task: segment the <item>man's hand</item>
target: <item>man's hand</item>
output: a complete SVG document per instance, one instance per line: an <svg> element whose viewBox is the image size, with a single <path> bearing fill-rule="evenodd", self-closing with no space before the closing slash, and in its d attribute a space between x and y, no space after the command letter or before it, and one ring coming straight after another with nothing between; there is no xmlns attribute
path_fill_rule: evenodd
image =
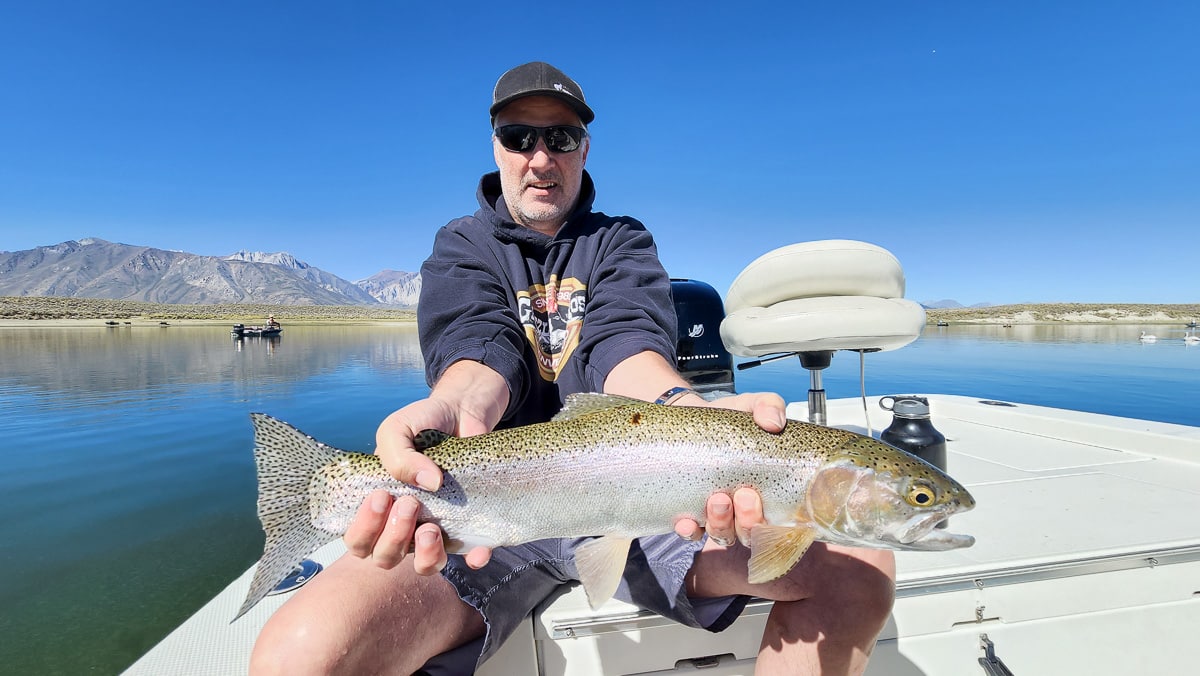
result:
<svg viewBox="0 0 1200 676"><path fill-rule="evenodd" d="M508 401L507 385L497 373L477 362L457 362L447 369L429 397L412 403L389 415L378 428L376 453L389 473L399 481L434 492L441 486L442 473L435 463L415 448L415 438L422 430L435 429L461 437L477 435L490 431L499 419ZM440 529L434 524L417 525L420 503L411 497L395 499L384 490L372 492L363 503L343 538L350 553L360 558L369 558L381 568L391 568L399 564L411 549L414 553L413 564L417 574L428 575L438 572L445 566L447 558ZM490 560L490 548L478 547L465 554L467 565L479 569Z"/></svg>

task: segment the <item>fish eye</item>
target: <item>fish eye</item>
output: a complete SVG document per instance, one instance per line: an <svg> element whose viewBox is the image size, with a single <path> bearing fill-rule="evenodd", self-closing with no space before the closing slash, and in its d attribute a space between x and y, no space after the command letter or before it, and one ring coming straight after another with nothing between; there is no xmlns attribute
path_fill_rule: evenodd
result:
<svg viewBox="0 0 1200 676"><path fill-rule="evenodd" d="M910 487L906 496L906 501L911 505L915 507L927 507L932 505L936 498L936 494L932 487L922 484L915 484Z"/></svg>

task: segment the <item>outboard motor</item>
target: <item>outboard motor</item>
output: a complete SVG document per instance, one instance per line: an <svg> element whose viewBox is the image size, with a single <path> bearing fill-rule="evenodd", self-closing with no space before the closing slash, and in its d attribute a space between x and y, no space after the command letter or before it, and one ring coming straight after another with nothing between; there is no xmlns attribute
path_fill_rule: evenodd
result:
<svg viewBox="0 0 1200 676"><path fill-rule="evenodd" d="M721 339L720 330L721 323L724 319L724 303L718 292L708 284L696 280L672 279L671 286L678 325L676 369L692 388L701 393L718 391L730 393L734 392L734 376L732 355L727 351Z"/></svg>

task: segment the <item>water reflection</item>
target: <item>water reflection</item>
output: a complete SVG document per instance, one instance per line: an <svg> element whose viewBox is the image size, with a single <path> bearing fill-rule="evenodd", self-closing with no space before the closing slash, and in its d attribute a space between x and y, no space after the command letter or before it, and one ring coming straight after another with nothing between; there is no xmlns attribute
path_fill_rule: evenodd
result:
<svg viewBox="0 0 1200 676"><path fill-rule="evenodd" d="M68 406L80 403L119 402L170 395L172 388L210 384L281 385L303 381L344 368L365 366L383 371L422 371L423 363L413 326L289 326L286 343L282 337L231 339L227 327L203 326L60 328L0 328L0 355L3 359L0 385L29 389L47 405Z"/></svg>
<svg viewBox="0 0 1200 676"><path fill-rule="evenodd" d="M997 324L952 324L946 327L927 326L920 339L929 341L963 339L1009 342L1121 344L1126 343L1136 344L1142 331L1156 335L1159 343L1169 346L1184 347L1185 324L1181 322L1172 324L1019 324L1007 327Z"/></svg>
<svg viewBox="0 0 1200 676"><path fill-rule="evenodd" d="M392 410L427 393L415 328L410 325L288 326L286 338L231 340L228 326L150 326L42 327L0 327L0 438L6 439L0 483L0 561L0 628L7 639L0 642L0 673L117 673L255 560L261 551L262 536L255 514L254 460L248 412L265 411L289 419L323 440L350 449L371 451L376 425Z"/></svg>
<svg viewBox="0 0 1200 676"><path fill-rule="evenodd" d="M282 335L264 336L249 336L238 334L231 334L231 340L234 344L237 352L241 352L245 348L247 343L256 344L254 343L265 345L266 349L268 355L273 354L274 350L282 342Z"/></svg>
<svg viewBox="0 0 1200 676"><path fill-rule="evenodd" d="M428 392L414 325L289 326L281 338L231 340L227 325L0 328L0 434L5 471L0 473L0 595L0 662L12 673L117 673L253 562L261 552L262 536L255 515L255 483L249 411L263 411L290 421L322 441L345 449L371 451L377 424L394 409ZM1163 338L1173 326L932 326L909 348L867 355L867 393L937 392L1064 407L1188 424L1200 424L1193 397L1200 378L1200 351ZM797 361L790 358L737 374L739 391L776 391L789 400L804 400L810 380ZM859 394L858 355L839 351L823 381L832 398ZM1140 345L1136 338L1142 328L1161 336L1156 345Z"/></svg>
<svg viewBox="0 0 1200 676"><path fill-rule="evenodd" d="M1165 339L1177 325L1032 325L1007 328L996 325L952 325L948 327L928 326L918 340L903 349L866 355L865 388L868 394L931 393L956 394L1200 426L1200 410L1193 404L1200 379L1200 349L1185 344L1182 337ZM742 391L767 390L779 392L787 400L804 401L809 377L795 359L773 362L738 374L737 388ZM857 397L863 388L857 353L836 352L831 367L823 372L823 384L830 398ZM1161 339L1148 345L1137 341L1141 330L1157 332Z"/></svg>

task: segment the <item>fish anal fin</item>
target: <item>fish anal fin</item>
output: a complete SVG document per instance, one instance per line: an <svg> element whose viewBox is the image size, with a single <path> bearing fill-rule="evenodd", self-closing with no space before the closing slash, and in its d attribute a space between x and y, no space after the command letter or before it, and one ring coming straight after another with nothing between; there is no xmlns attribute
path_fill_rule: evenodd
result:
<svg viewBox="0 0 1200 676"><path fill-rule="evenodd" d="M440 444L454 435L449 434L436 429L426 429L416 434L414 438L414 445L417 451L424 451Z"/></svg>
<svg viewBox="0 0 1200 676"><path fill-rule="evenodd" d="M618 586L627 562L629 549L632 542L632 538L610 535L588 541L576 549L575 559L578 575L592 609L597 608L612 597Z"/></svg>
<svg viewBox="0 0 1200 676"><path fill-rule="evenodd" d="M773 526L764 524L756 526L750 530L751 554L748 565L748 583L759 584L774 580L788 573L802 557L815 539L815 533L807 528L791 526Z"/></svg>
<svg viewBox="0 0 1200 676"><path fill-rule="evenodd" d="M646 405L647 402L622 396L599 393L574 393L567 396L564 407L551 419L557 422L574 419L592 413L620 406L635 405Z"/></svg>

